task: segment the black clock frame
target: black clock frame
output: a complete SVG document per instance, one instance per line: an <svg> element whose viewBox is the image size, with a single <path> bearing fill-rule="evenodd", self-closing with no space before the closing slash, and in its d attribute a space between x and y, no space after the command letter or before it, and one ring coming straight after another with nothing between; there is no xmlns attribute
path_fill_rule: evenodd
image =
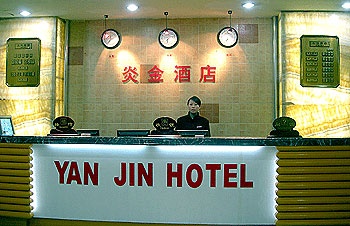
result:
<svg viewBox="0 0 350 226"><path fill-rule="evenodd" d="M217 40L219 44L223 47L227 48L231 48L235 46L238 42L238 33L236 29L232 27L225 27L221 29L217 34ZM236 40L233 44L228 46L223 44L220 40L220 35L224 30L228 30L226 29L231 29L236 35L237 39Z"/></svg>
<svg viewBox="0 0 350 226"><path fill-rule="evenodd" d="M105 48L109 49L113 49L118 47L121 43L122 39L122 37L119 32L118 32L114 29L107 29L102 33L101 38L101 42ZM106 32L111 32L115 33L118 37L119 38L118 42L114 45L111 46L107 45L108 44L104 42L104 39L103 39Z"/></svg>
<svg viewBox="0 0 350 226"><path fill-rule="evenodd" d="M161 46L166 49L172 49L176 47L178 45L179 41L179 36L177 32L173 29L169 28L167 28L163 29L159 34L158 37L158 41ZM171 31L176 35L176 39L177 37L176 43L175 43L171 46L165 46L161 41L161 37L164 32L166 32L167 31Z"/></svg>

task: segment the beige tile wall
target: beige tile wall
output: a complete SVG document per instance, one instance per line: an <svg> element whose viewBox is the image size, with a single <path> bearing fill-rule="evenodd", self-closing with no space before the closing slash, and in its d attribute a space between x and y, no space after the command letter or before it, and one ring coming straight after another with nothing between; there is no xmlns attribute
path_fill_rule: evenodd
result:
<svg viewBox="0 0 350 226"><path fill-rule="evenodd" d="M104 21L71 21L70 26L69 46L71 51L69 55L69 62L76 62L69 65L67 81L68 85L68 114L76 121L76 128L99 129L102 136L115 136L116 129L153 129L152 123L154 119L160 116L169 116L175 118L187 113L186 100L193 95L198 95L202 100L204 113L214 120L211 124L212 136L240 136L265 137L272 128L274 105L273 101L274 91L272 52L272 19L268 18L261 19L232 19L232 25L239 30L243 31L242 36L245 41L230 49L223 48L216 42L216 34L223 27L229 25L229 19L182 19L168 20L168 27L175 29L179 33L180 41L177 47L171 50L164 49L157 43L158 34L165 26L165 20L107 20L107 28L113 28L122 34L122 43L118 48L111 50L105 49L100 42L100 37L104 29ZM158 65L163 72L163 83L122 83L124 67L135 67L140 74L140 65ZM186 83L175 82L175 65L186 65L191 67L191 83ZM215 83L207 83L199 82L200 76L200 68L208 65L216 67ZM251 31L252 39L248 38Z"/></svg>

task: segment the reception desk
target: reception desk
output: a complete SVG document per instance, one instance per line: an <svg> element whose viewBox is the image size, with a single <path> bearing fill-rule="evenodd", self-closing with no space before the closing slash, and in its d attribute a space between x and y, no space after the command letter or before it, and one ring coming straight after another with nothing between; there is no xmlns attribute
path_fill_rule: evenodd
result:
<svg viewBox="0 0 350 226"><path fill-rule="evenodd" d="M2 222L35 225L121 225L150 224L167 225L171 224L208 225L343 225L350 224L350 138L320 138L316 139L292 138L187 138L167 136L161 137L55 137L51 136L43 137L15 136L13 137L1 137L0 150L0 218Z"/></svg>

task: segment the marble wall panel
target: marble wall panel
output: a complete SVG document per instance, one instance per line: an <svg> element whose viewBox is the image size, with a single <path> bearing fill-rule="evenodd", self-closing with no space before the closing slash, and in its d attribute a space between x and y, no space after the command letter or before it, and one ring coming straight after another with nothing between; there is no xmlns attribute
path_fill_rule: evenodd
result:
<svg viewBox="0 0 350 226"><path fill-rule="evenodd" d="M52 127L52 122L56 115L63 115L63 100L64 50L64 44L57 45L57 42L61 43L65 40L64 31L65 23L57 18L50 17L46 18L30 18L22 19L20 18L0 20L0 54L0 115L11 115L13 119L16 135L46 135ZM39 87L8 87L5 85L6 79L6 43L8 38L39 38L41 42L40 82ZM57 32L60 34L58 37Z"/></svg>
<svg viewBox="0 0 350 226"><path fill-rule="evenodd" d="M350 32L350 16L348 13L336 12L286 12L281 14L280 19L280 56L281 68L280 72L281 102L281 115L289 116L295 119L297 123L297 129L303 137L350 137L350 66L349 62L350 54ZM338 36L340 44L340 85L336 88L314 88L302 87L300 84L300 37L303 35L323 35Z"/></svg>

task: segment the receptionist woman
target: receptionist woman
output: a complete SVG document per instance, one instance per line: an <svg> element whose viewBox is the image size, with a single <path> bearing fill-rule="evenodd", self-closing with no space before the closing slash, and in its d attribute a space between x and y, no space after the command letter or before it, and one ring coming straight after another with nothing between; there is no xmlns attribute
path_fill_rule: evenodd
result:
<svg viewBox="0 0 350 226"><path fill-rule="evenodd" d="M188 99L187 103L188 109L188 114L180 117L177 120L176 130L208 130L208 136L210 136L210 129L209 120L199 115L200 105L201 107L201 102L200 98L196 96L193 96Z"/></svg>

